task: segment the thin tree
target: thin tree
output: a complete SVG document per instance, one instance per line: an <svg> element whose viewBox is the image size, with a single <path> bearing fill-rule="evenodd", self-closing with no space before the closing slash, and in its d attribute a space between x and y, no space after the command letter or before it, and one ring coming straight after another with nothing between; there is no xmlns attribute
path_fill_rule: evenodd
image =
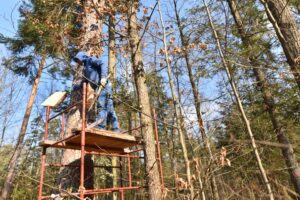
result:
<svg viewBox="0 0 300 200"><path fill-rule="evenodd" d="M204 142L207 150L209 154L210 160L214 160L209 139L206 135L206 130L205 132L203 117L201 111L201 101L198 89L197 88L194 78L192 70L192 66L190 60L188 44L188 42L183 30L183 27L180 18L177 4L177 0L173 0L174 10L175 11L176 23L177 24L180 36L182 49L183 49L183 53L186 65L188 72L189 79L192 89L192 91L194 99L194 104L198 121L198 123L201 135ZM217 185L216 180L214 174L214 172L212 172L212 176L211 181L213 194L215 199L217 200L221 199L219 197Z"/></svg>
<svg viewBox="0 0 300 200"><path fill-rule="evenodd" d="M131 51L131 56L133 72L134 79L138 98L138 102L140 110L140 119L142 127L142 136L144 143L144 147L145 153L147 180L149 195L149 200L158 200L162 199L162 191L160 181L158 166L156 159L156 149L151 117L151 110L149 100L149 96L147 88L144 67L142 54L141 49L139 33L137 27L137 12L139 1L135 0L128 1L128 27L129 43Z"/></svg>
<svg viewBox="0 0 300 200"><path fill-rule="evenodd" d="M188 189L189 187L190 193L190 198L194 200L194 188L191 176L192 176L191 172L190 161L189 161L187 148L186 146L185 135L183 132L183 130L181 118L179 110L179 102L178 98L175 93L174 81L173 81L170 63L171 62L169 58L168 51L165 25L163 20L160 5L160 1L158 0L158 9L163 32L163 38L164 50L163 50L165 58L165 63L166 61L168 75L170 88L171 90L172 97L174 104L175 116L177 125L177 129L179 136L184 159L187 177Z"/></svg>
<svg viewBox="0 0 300 200"><path fill-rule="evenodd" d="M225 59L223 52L217 32L215 28L211 17L210 10L205 0L203 0L203 4L204 4L209 21L210 26L212 30L214 39L215 39L220 58L221 58L223 66L230 83L236 101L238 106L238 108L242 116L242 119L246 127L248 135L249 135L251 142L252 147L255 155L258 166L268 193L270 199L273 200L274 198L273 192L269 181L265 170L263 166L262 161L260 157L255 139L252 130L250 122L247 117L242 104L241 101L240 96L237 90L236 85L232 76L230 72L229 67Z"/></svg>

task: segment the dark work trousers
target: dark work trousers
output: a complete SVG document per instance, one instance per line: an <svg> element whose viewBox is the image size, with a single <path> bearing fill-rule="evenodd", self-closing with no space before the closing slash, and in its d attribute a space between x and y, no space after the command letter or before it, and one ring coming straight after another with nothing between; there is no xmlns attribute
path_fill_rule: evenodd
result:
<svg viewBox="0 0 300 200"><path fill-rule="evenodd" d="M113 101L112 96L112 89L111 82L108 81L108 82L101 92L98 101L98 118L103 119L103 121L97 126L101 129L104 129L107 125L111 124L112 128L113 131L118 132L119 130L119 128L118 119L114 109Z"/></svg>

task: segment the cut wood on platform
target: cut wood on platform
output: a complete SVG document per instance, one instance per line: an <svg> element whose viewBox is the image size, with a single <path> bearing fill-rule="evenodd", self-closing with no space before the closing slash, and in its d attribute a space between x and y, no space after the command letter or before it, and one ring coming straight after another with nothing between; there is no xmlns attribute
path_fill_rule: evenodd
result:
<svg viewBox="0 0 300 200"><path fill-rule="evenodd" d="M66 98L67 94L66 92L59 91L54 93L45 100L42 104L42 106L48 106L53 108L57 106Z"/></svg>
<svg viewBox="0 0 300 200"><path fill-rule="evenodd" d="M128 148L132 147L141 143L141 139L137 137L131 135L125 134L104 130L94 128L90 128L85 130L86 134L85 146L87 151L93 151L111 153L124 153L124 148ZM58 141L54 141L48 140L40 142L40 146L61 148L68 149L76 149L81 150L81 128L76 128L71 131L75 134Z"/></svg>

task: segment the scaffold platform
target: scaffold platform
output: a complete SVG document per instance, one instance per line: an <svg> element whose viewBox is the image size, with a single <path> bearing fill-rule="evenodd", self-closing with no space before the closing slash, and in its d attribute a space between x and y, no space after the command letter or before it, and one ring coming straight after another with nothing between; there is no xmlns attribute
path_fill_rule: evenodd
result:
<svg viewBox="0 0 300 200"><path fill-rule="evenodd" d="M45 125L44 138L39 144L42 149L41 160L40 182L39 187L38 200L47 199L54 199L49 195L44 194L43 189L44 187L46 167L79 167L80 175L80 180L78 192L72 193L63 192L59 197L74 197L82 200L89 195L93 195L117 192L120 193L121 200L125 200L125 191L146 188L146 186L140 185L133 181L132 170L132 159L145 159L142 152L143 150L143 143L141 138L130 134L136 131L140 131L142 127L137 127L127 131L119 133L95 128L87 128L86 116L88 115L86 107L87 97L86 89L87 87L85 82L83 85L82 98L82 102L77 102L59 113L54 114L50 117L51 110L61 103L66 96L65 92L57 92L50 96L43 104L46 108L46 121ZM127 164L126 169L127 182L124 186L121 182L120 187L87 189L85 187L85 155L103 156L108 157L118 157L126 161ZM75 165L58 163L48 163L46 157L48 148L53 148L79 150L80 152L80 163ZM79 128L74 128L66 134L65 120L67 112L68 114L74 108L78 109L81 108L81 124L78 124ZM57 140L49 139L51 132L49 128L50 121L58 117L61 117L61 130ZM162 170L162 166L160 154L160 146L155 116L153 121L155 129L156 144L157 150L157 159L160 169L161 185L164 185ZM115 167L121 169L121 166L94 166L91 168L100 167L108 168L111 167Z"/></svg>
<svg viewBox="0 0 300 200"><path fill-rule="evenodd" d="M95 128L85 128L85 150L90 151L110 153L125 153L124 149L133 147L141 144L141 138L124 133L114 132L106 130L103 130ZM51 140L45 140L40 142L39 145L42 147L51 147L67 149L81 150L81 136L82 128L75 128L71 130L73 134L65 138L61 139L57 141Z"/></svg>

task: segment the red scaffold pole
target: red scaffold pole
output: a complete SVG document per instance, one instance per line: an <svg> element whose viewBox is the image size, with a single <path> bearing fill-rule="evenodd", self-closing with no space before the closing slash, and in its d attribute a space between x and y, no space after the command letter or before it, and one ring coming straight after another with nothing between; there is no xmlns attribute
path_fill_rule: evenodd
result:
<svg viewBox="0 0 300 200"><path fill-rule="evenodd" d="M121 192L121 200L124 200L124 190L119 191Z"/></svg>
<svg viewBox="0 0 300 200"><path fill-rule="evenodd" d="M42 198L43 185L45 169L46 155L46 149L44 146L42 150L41 161L41 165L40 180L39 189L38 200L41 200ZM48 136L49 119L50 113L50 107L48 106L46 110L46 121L44 135L44 140L47 140Z"/></svg>
<svg viewBox="0 0 300 200"><path fill-rule="evenodd" d="M44 180L45 167L46 155L46 149L47 148L43 147L41 159L41 169L39 189L38 200L42 200L43 182Z"/></svg>
<svg viewBox="0 0 300 200"><path fill-rule="evenodd" d="M128 175L129 183L129 187L132 187L132 183L131 168L131 159L132 158L128 157Z"/></svg>
<svg viewBox="0 0 300 200"><path fill-rule="evenodd" d="M86 108L86 83L84 83L83 86L83 90L82 94L83 98L82 105L82 123L81 140L81 160L80 177L80 189L79 187L80 194L80 198L83 199L84 199L85 188L84 185L84 170L85 148L85 132Z"/></svg>

